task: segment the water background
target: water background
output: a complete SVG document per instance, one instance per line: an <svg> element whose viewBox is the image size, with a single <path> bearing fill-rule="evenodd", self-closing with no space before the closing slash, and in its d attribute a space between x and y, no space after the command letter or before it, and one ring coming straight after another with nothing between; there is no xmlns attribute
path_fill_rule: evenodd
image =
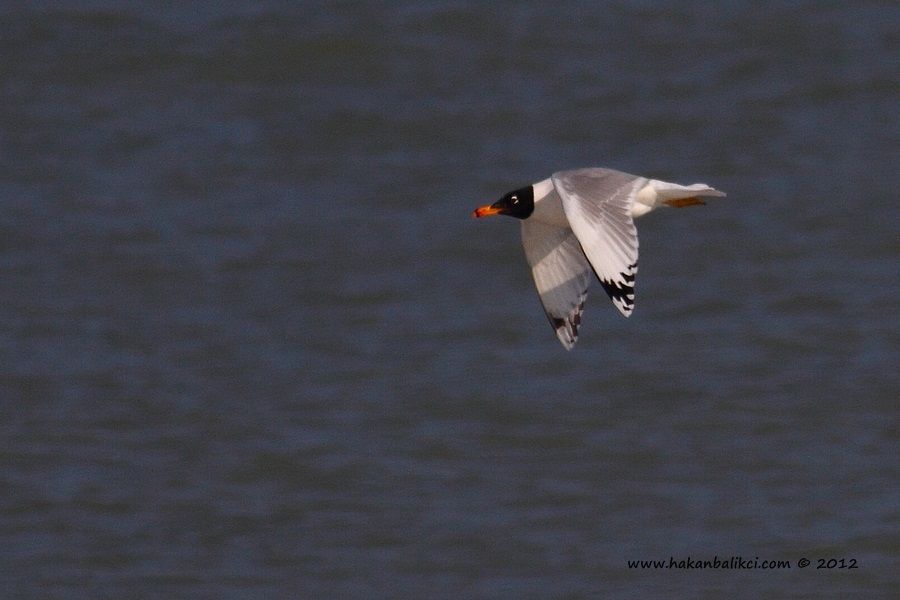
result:
<svg viewBox="0 0 900 600"><path fill-rule="evenodd" d="M456 598L764 597L895 597L900 583L900 277L900 9L893 2L255 2L5 2L0 9L0 592L9 598ZM623 320L596 284L591 291L577 348L564 352L541 311L512 219L472 220L472 208L560 169L600 165L680 183L707 182L730 194L703 207L657 212L638 221L641 249L635 313ZM712 557L791 560L792 570L696 571L627 569L626 560ZM815 570L817 558L857 559L857 570Z"/></svg>

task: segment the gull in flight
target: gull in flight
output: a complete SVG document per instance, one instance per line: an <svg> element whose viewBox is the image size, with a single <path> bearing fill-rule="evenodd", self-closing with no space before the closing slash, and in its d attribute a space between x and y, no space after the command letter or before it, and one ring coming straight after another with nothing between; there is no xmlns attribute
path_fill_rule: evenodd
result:
<svg viewBox="0 0 900 600"><path fill-rule="evenodd" d="M646 214L660 206L681 207L704 204L700 197L722 197L724 193L701 183L685 186L637 176L605 168L585 168L554 173L550 178L508 193L495 203L475 209L473 216L479 218L495 215L506 215L520 219L523 246L544 310L560 341L568 351L575 345L592 270L614 304L626 318L634 308L634 286L638 263L638 238L633 219Z"/></svg>

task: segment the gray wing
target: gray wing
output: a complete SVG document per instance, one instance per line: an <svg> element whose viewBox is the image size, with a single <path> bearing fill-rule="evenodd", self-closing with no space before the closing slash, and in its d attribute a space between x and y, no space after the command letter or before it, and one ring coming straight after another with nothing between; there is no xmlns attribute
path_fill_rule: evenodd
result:
<svg viewBox="0 0 900 600"><path fill-rule="evenodd" d="M532 273L544 310L560 341L567 350L571 350L577 340L579 326L590 278L591 268L572 229L558 227L526 219L522 221L522 239L527 261L532 269Z"/></svg>
<svg viewBox="0 0 900 600"><path fill-rule="evenodd" d="M555 188L562 200L563 208L571 227L600 282L615 305L626 317L631 315L634 304L634 287L638 258L638 242L637 233L631 215L632 206L636 193L647 183L647 179L612 170L596 168L560 172L553 174L552 179Z"/></svg>

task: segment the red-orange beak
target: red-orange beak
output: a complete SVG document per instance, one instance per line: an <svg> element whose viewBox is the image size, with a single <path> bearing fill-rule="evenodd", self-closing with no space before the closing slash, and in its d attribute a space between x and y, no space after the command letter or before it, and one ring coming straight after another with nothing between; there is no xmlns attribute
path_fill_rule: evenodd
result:
<svg viewBox="0 0 900 600"><path fill-rule="evenodd" d="M493 205L486 205L476 209L471 215L475 218L481 218L489 216L496 215L501 213L501 209L496 207Z"/></svg>

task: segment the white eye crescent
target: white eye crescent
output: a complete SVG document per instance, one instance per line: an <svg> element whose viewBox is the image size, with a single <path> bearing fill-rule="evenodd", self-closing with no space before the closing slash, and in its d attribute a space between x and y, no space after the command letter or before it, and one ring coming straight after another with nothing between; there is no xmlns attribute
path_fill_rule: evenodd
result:
<svg viewBox="0 0 900 600"><path fill-rule="evenodd" d="M516 196L512 196L511 198L511 202L514 204L517 204L519 200L518 199Z"/></svg>

